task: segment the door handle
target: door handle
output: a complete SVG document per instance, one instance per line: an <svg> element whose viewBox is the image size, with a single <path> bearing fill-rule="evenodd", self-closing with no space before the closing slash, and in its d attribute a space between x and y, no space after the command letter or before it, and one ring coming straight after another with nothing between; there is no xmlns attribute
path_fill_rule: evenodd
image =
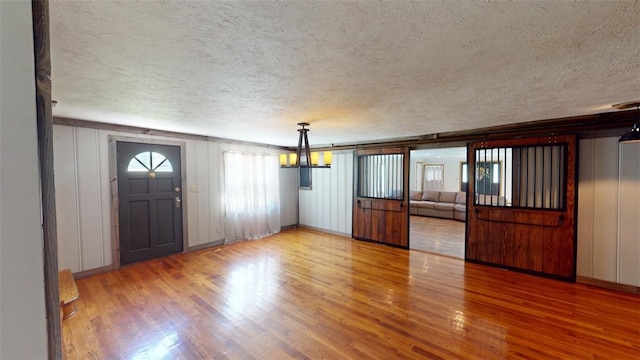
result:
<svg viewBox="0 0 640 360"><path fill-rule="evenodd" d="M179 196L176 196L175 199L175 204L176 208L180 208L181 206L181 200Z"/></svg>

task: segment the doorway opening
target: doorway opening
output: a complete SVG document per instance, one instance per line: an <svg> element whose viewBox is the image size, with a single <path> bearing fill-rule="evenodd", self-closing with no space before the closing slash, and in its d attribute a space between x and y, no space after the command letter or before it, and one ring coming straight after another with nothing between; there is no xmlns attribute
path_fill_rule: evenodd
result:
<svg viewBox="0 0 640 360"><path fill-rule="evenodd" d="M445 148L411 150L410 155L410 232L410 249L418 250L461 259L465 257L466 196L466 190L468 181L467 152L466 146Z"/></svg>

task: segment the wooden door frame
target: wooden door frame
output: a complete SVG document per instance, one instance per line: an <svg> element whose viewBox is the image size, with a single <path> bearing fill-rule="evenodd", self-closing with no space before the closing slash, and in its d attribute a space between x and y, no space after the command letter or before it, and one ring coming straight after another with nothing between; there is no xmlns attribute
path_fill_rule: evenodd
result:
<svg viewBox="0 0 640 360"><path fill-rule="evenodd" d="M118 187L117 164L117 142L124 142L154 145L163 145L176 146L180 148L182 200L182 226L183 248L182 253L188 252L188 206L187 191L185 191L185 184L187 183L186 172L186 143L178 141L142 138L126 136L109 135L108 139L109 157L109 172L111 200L111 230L112 252L112 271L121 268L120 257L119 206Z"/></svg>
<svg viewBox="0 0 640 360"><path fill-rule="evenodd" d="M47 0L32 0L31 5L34 56L36 120L41 191L43 255L44 298L47 335L47 350L49 359L58 359L62 357L62 339L59 294L57 232L53 151L53 123L51 93L50 32L49 21L49 4Z"/></svg>

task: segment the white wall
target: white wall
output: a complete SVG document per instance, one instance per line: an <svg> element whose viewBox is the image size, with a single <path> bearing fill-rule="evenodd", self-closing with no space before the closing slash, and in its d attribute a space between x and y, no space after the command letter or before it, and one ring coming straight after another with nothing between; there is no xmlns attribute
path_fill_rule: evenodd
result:
<svg viewBox="0 0 640 360"><path fill-rule="evenodd" d="M637 229L640 219L640 148L640 144L631 144L619 145L616 138L599 138L580 140L578 194L578 242L577 275L586 277L631 285L640 286L640 234Z"/></svg>
<svg viewBox="0 0 640 360"><path fill-rule="evenodd" d="M54 154L56 178L56 193L58 201L58 231L59 265L60 269L69 268L75 273L112 265L111 214L109 171L109 136L115 136L144 139L166 140L186 143L186 182L183 187L186 197L188 246L192 247L224 240L223 170L222 153L228 150L236 151L276 153L276 150L261 147L196 140L183 140L175 138L142 135L77 127L54 125ZM281 176L281 226L296 224L297 214L297 187L285 190L292 179Z"/></svg>
<svg viewBox="0 0 640 360"><path fill-rule="evenodd" d="M618 280L620 283L640 286L640 233L639 229L640 223L640 143L635 143L631 144L623 144L620 148L620 165L619 178L620 182L619 191L619 207L618 228L619 232L618 237Z"/></svg>
<svg viewBox="0 0 640 360"><path fill-rule="evenodd" d="M293 225L298 225L298 182L297 171L292 171L291 169L281 168L280 173L280 186L281 208L281 222L282 226Z"/></svg>
<svg viewBox="0 0 640 360"><path fill-rule="evenodd" d="M31 14L31 2L12 2L0 1L0 243L0 359L47 359L47 338L44 290L43 255L40 210L39 181L37 149L33 44Z"/></svg>
<svg viewBox="0 0 640 360"><path fill-rule="evenodd" d="M299 190L299 223L303 225L343 234L350 237L352 233L353 173L353 152L333 152L333 163L330 169L312 169L312 190ZM297 170L287 169L285 170L297 174Z"/></svg>

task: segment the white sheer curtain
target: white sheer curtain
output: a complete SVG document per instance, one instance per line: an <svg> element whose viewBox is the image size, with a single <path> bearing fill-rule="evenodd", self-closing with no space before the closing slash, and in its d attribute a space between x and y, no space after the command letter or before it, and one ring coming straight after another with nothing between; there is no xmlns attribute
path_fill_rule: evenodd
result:
<svg viewBox="0 0 640 360"><path fill-rule="evenodd" d="M438 191L443 190L444 186L444 180L443 182L444 174L444 165L424 165L424 183L423 190L436 190Z"/></svg>
<svg viewBox="0 0 640 360"><path fill-rule="evenodd" d="M279 164L278 156L273 155L236 153L231 152L224 152L225 218L225 244L243 239L258 239L280 232Z"/></svg>

